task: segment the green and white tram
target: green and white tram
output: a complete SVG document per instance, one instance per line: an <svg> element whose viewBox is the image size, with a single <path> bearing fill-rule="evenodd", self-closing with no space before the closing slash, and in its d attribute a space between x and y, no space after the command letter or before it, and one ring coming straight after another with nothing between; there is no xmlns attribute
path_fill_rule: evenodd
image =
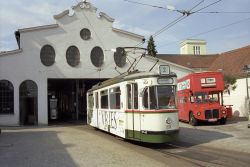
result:
<svg viewBox="0 0 250 167"><path fill-rule="evenodd" d="M146 72L141 72L125 73L115 78L103 82L92 87L87 93L87 115L88 113L87 120L88 124L94 127L121 137L126 139L152 143L164 143L175 139L179 130L178 113L175 102L176 92L176 74L170 73L169 66L160 66L160 73Z"/></svg>

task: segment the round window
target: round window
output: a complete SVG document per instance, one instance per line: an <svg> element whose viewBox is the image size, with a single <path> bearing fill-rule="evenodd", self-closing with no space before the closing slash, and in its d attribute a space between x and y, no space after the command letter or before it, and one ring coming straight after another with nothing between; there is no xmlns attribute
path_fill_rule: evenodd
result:
<svg viewBox="0 0 250 167"><path fill-rule="evenodd" d="M85 28L80 31L80 35L83 40L89 40L91 36L91 33L89 29Z"/></svg>
<svg viewBox="0 0 250 167"><path fill-rule="evenodd" d="M101 48L97 46L93 48L91 52L91 61L93 65L97 67L101 67L104 61L104 54L102 48Z"/></svg>
<svg viewBox="0 0 250 167"><path fill-rule="evenodd" d="M78 65L80 61L80 53L77 47L75 46L71 46L67 49L66 54L67 63L71 66L73 66L73 67Z"/></svg>
<svg viewBox="0 0 250 167"><path fill-rule="evenodd" d="M119 47L116 49L116 52L114 52L114 60L116 65L121 68L124 66L125 66L126 62L126 53L124 49Z"/></svg>
<svg viewBox="0 0 250 167"><path fill-rule="evenodd" d="M46 46L43 46L40 52L40 57L42 64L44 64L46 66L50 66L54 64L55 60L55 51L53 47L49 45L44 45Z"/></svg>

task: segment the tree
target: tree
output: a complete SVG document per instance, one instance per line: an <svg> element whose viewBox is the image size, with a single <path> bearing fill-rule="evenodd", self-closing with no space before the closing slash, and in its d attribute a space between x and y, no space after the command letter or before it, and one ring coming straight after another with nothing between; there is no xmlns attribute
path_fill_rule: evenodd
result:
<svg viewBox="0 0 250 167"><path fill-rule="evenodd" d="M235 90L237 86L236 83L236 78L234 76L230 75L224 75L225 90L223 91L226 91L230 96L230 91L233 90Z"/></svg>
<svg viewBox="0 0 250 167"><path fill-rule="evenodd" d="M156 57L157 52L153 37L152 38L152 34L149 39L147 47L148 53L148 55L150 55L154 57Z"/></svg>

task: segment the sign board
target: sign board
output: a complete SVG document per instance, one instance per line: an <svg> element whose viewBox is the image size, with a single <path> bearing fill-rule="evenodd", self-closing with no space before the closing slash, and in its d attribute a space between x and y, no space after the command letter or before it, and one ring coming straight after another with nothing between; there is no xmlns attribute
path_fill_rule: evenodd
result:
<svg viewBox="0 0 250 167"><path fill-rule="evenodd" d="M201 86L204 87L215 87L216 85L216 78L201 78Z"/></svg>
<svg viewBox="0 0 250 167"><path fill-rule="evenodd" d="M160 65L159 67L159 71L160 75L169 75L170 73L170 67L167 65Z"/></svg>
<svg viewBox="0 0 250 167"><path fill-rule="evenodd" d="M184 81L178 83L177 86L178 91L188 89L190 89L190 79L188 79Z"/></svg>
<svg viewBox="0 0 250 167"><path fill-rule="evenodd" d="M173 84L173 82L174 82L172 78L158 78L157 82L159 83L157 84Z"/></svg>

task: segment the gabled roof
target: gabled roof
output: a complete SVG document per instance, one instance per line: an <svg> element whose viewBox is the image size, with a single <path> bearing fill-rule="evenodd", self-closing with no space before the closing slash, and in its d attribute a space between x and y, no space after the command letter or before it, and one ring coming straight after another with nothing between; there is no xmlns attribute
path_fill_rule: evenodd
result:
<svg viewBox="0 0 250 167"><path fill-rule="evenodd" d="M219 56L218 54L208 55L187 55L169 54L159 54L155 57L168 61L169 61L173 63L178 64L189 68L198 69L196 68L203 69L208 69L215 59Z"/></svg>
<svg viewBox="0 0 250 167"><path fill-rule="evenodd" d="M224 73L224 74L231 75L235 76L237 78L241 78L245 76L245 75L242 70L245 65L249 65L250 63L250 45L230 51L219 54L207 55L190 55L168 54L159 54L155 57L177 64L190 68L195 69L214 71L220 71Z"/></svg>
<svg viewBox="0 0 250 167"><path fill-rule="evenodd" d="M227 52L220 54L220 55L211 65L209 69L209 70L216 71L220 70L221 71L225 74L229 74L234 76L238 78L244 77L245 75L242 70L244 66L250 64L250 45L237 49Z"/></svg>
<svg viewBox="0 0 250 167"><path fill-rule="evenodd" d="M22 52L22 49L15 49L17 50L6 51L2 51L0 52L0 56L9 55L10 55Z"/></svg>

